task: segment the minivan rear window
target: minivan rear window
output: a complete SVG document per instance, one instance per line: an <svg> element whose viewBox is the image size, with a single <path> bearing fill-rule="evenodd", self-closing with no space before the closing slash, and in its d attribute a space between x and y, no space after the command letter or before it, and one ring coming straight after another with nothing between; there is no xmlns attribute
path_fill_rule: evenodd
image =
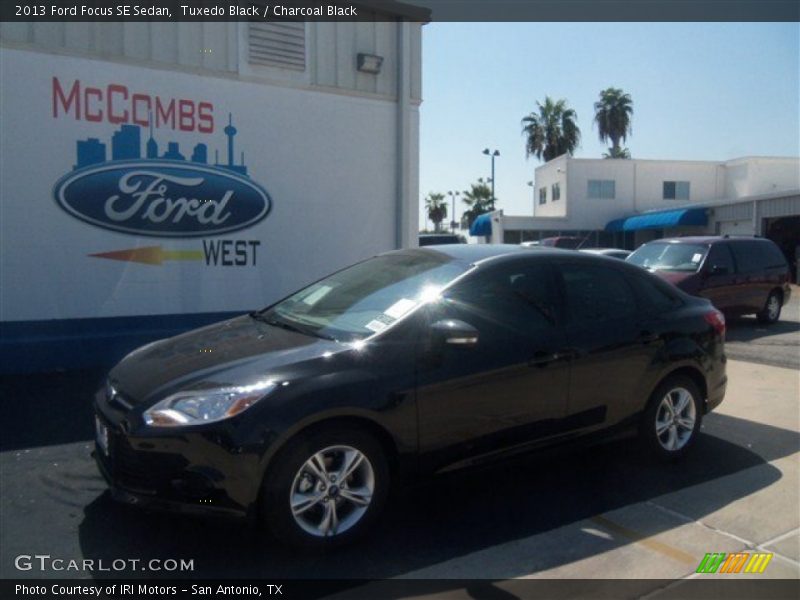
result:
<svg viewBox="0 0 800 600"><path fill-rule="evenodd" d="M738 241L730 244L736 260L739 272L747 272L778 267L785 267L787 263L785 258L778 247L770 241L764 240L759 241L754 240Z"/></svg>
<svg viewBox="0 0 800 600"><path fill-rule="evenodd" d="M666 271L697 272L708 250L708 244L674 243L651 243L643 245L628 257L627 261L653 271Z"/></svg>

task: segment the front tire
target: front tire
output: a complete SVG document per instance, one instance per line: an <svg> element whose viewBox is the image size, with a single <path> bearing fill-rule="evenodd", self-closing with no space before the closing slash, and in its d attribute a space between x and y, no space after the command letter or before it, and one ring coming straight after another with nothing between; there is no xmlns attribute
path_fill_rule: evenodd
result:
<svg viewBox="0 0 800 600"><path fill-rule="evenodd" d="M763 324L771 324L778 321L781 313L782 305L782 299L780 293L773 291L768 297L764 307L757 315L758 321Z"/></svg>
<svg viewBox="0 0 800 600"><path fill-rule="evenodd" d="M693 380L685 376L672 376L663 381L652 394L642 417L639 434L643 445L656 457L663 460L675 460L684 456L694 444L701 425L703 410L702 395Z"/></svg>
<svg viewBox="0 0 800 600"><path fill-rule="evenodd" d="M267 472L262 496L261 515L267 526L277 538L295 547L318 550L336 547L352 542L366 532L380 513L386 501L390 476L385 454L379 442L366 431L353 427L329 426L302 434L293 440L276 456L274 466Z"/></svg>

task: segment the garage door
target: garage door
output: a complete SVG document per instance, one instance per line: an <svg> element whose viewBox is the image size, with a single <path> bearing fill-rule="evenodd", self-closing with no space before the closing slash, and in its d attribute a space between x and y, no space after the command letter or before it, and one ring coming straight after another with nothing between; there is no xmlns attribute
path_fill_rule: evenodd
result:
<svg viewBox="0 0 800 600"><path fill-rule="evenodd" d="M752 222L748 220L744 220L740 221L735 221L719 222L717 225L719 235L752 235L754 234Z"/></svg>

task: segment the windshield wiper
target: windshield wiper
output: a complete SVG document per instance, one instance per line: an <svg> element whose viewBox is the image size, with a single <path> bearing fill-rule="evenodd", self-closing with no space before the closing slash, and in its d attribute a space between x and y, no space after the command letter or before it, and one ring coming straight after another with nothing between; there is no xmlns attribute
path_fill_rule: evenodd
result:
<svg viewBox="0 0 800 600"><path fill-rule="evenodd" d="M273 326L281 328L298 333L331 341L335 341L335 338L320 333L284 320L280 320L260 312L254 311L249 314L251 318Z"/></svg>

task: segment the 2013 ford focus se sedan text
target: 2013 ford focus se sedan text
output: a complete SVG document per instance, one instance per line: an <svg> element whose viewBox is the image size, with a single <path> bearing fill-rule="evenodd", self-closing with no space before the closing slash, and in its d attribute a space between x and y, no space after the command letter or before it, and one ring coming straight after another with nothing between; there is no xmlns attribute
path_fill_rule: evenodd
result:
<svg viewBox="0 0 800 600"><path fill-rule="evenodd" d="M390 252L346 268L262 310L142 347L123 359L110 373L106 387L96 395L96 458L117 499L144 506L260 517L279 538L299 546L327 546L347 542L369 527L383 506L392 479L458 467L593 434L637 432L643 444L657 457L676 458L685 454L697 436L702 416L721 402L725 393L724 318L707 300L691 297L639 268L617 260L557 249L482 245L453 245Z"/></svg>

